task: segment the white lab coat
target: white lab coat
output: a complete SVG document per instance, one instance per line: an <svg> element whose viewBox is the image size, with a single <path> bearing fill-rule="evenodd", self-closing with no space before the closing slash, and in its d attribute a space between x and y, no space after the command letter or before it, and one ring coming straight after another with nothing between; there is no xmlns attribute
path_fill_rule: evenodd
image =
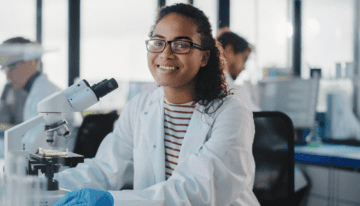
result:
<svg viewBox="0 0 360 206"><path fill-rule="evenodd" d="M115 201L115 205L200 205L244 205L249 206L260 205L252 191L254 182L255 163L252 153L252 146L254 135L254 124L252 113L236 98L232 96L227 97L222 106L211 115L200 112L204 110L203 106L197 104L192 117L179 154L178 165L169 179L165 181L164 115L164 93L162 87L154 91L143 92L131 99L121 114L113 132L107 135L101 144L94 159L85 159L85 163L80 164L75 168L68 169L55 175L55 179L59 180L60 187L72 190L86 188L109 190ZM210 112L217 108L218 102L214 105ZM132 187L135 190L124 190Z"/></svg>
<svg viewBox="0 0 360 206"><path fill-rule="evenodd" d="M251 111L260 111L261 109L254 103L252 99L251 94L248 90L245 85L235 85L234 81L233 80L229 74L225 72L226 81L228 86L227 87L228 90L232 89L231 90L231 91L234 95L238 97L248 106Z"/></svg>
<svg viewBox="0 0 360 206"><path fill-rule="evenodd" d="M38 115L37 108L37 103L39 102L46 97L56 92L61 91L61 89L57 86L48 80L47 75L45 74L40 74L34 81L27 98L24 106L23 115L23 120L26 121Z"/></svg>
<svg viewBox="0 0 360 206"><path fill-rule="evenodd" d="M23 120L26 121L38 115L37 108L37 104L46 97L52 94L62 90L57 86L49 81L46 74L42 74L36 78L31 88L28 96L25 102L23 113ZM40 147L48 147L46 140L46 134L44 131L44 124L39 124L32 129L24 135L22 139L22 143L25 143L26 150L27 150L33 153ZM68 122L68 128L72 134L67 138L56 138L53 147L65 147L72 151L74 147L77 133L73 125L74 117L73 113L72 113L62 115Z"/></svg>

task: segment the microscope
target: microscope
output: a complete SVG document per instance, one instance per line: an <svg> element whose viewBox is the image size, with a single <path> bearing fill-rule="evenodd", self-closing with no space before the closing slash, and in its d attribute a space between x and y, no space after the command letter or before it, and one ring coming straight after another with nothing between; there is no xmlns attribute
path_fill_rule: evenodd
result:
<svg viewBox="0 0 360 206"><path fill-rule="evenodd" d="M115 90L118 86L117 82L113 78L109 80L106 79L92 86L85 80L79 81L63 91L55 93L47 97L37 104L37 110L39 115L12 128L5 131L5 175L9 175L20 168L21 172L26 173L26 175L38 175L39 170L45 174L47 184L47 191L43 191L47 199L45 204L51 205L66 194L68 190L60 188L58 182L53 179L55 173L59 172L60 166L73 166L78 163L84 162L84 156L69 152L65 147L63 151L52 150L52 146L56 137L65 138L69 136L70 132L67 127L67 121L61 117L63 113L80 112L98 102L100 98ZM46 141L49 146L47 150L40 148L34 154L25 150L25 146L21 142L22 136L32 128L41 123L45 124L44 132L46 132ZM22 165L14 165L14 160L20 158Z"/></svg>

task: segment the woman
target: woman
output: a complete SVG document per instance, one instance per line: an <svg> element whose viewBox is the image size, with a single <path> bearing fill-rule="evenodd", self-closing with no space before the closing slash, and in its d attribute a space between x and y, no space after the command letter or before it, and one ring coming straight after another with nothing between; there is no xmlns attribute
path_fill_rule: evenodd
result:
<svg viewBox="0 0 360 206"><path fill-rule="evenodd" d="M111 204L112 200L117 205L259 205L252 191L255 166L252 154L252 145L254 134L254 127L252 114L241 101L228 95L222 70L222 61L221 54L211 33L211 27L204 13L191 5L177 4L160 10L155 24L150 33L150 40L146 41L148 53L148 66L155 80L161 87L153 92L144 92L131 99L122 113L113 132L106 136L99 148L95 158L86 160L75 168L66 170L56 175L61 187L71 189L88 188L69 193L55 205L84 201L94 201L99 198ZM131 187L134 190L124 190Z"/></svg>

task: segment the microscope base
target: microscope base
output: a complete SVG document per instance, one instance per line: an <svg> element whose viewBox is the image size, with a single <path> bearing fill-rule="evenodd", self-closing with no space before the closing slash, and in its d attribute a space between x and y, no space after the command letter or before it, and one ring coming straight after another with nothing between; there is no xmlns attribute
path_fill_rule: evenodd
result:
<svg viewBox="0 0 360 206"><path fill-rule="evenodd" d="M60 199L67 194L71 190L62 189L64 188L59 188L59 190L51 191L43 191L43 198L40 205L45 206L51 206Z"/></svg>

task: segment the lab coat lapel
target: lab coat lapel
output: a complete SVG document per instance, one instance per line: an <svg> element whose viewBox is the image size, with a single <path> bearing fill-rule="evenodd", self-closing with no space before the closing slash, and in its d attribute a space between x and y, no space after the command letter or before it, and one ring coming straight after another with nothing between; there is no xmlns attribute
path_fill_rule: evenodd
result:
<svg viewBox="0 0 360 206"><path fill-rule="evenodd" d="M198 104L197 105L192 116L186 133L184 139L180 152L179 156L178 163L179 164L186 159L189 155L194 154L199 151L199 150L201 146L205 141L206 136L214 120L214 119L207 114L203 113L204 107Z"/></svg>
<svg viewBox="0 0 360 206"><path fill-rule="evenodd" d="M145 139L146 139L151 158L152 163L155 176L156 183L160 182L165 181L165 159L164 136L164 110L162 102L165 100L163 96L158 99L154 100L152 105L147 109L149 110L144 112L144 126L147 128L143 131L151 131L147 134L145 134Z"/></svg>

